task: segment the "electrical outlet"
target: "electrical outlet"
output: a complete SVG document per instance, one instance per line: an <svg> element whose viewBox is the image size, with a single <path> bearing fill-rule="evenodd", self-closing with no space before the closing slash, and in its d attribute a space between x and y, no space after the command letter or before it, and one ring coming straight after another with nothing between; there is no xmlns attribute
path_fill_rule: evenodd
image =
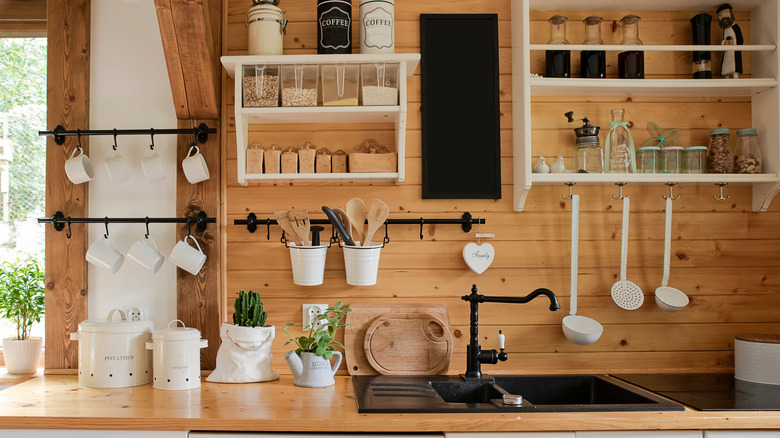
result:
<svg viewBox="0 0 780 438"><path fill-rule="evenodd" d="M127 307L123 309L126 314L128 321L140 321L145 319L146 313L144 310L138 307Z"/></svg>
<svg viewBox="0 0 780 438"><path fill-rule="evenodd" d="M319 323L315 323L317 316L325 313L328 306L327 304L302 304L302 321L304 329L310 325L315 324L313 328L317 328L319 325Z"/></svg>

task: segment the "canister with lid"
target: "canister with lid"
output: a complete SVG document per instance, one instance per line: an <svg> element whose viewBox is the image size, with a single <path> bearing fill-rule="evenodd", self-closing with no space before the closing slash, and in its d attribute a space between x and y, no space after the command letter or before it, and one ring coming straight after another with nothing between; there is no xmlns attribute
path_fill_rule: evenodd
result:
<svg viewBox="0 0 780 438"><path fill-rule="evenodd" d="M360 53L394 53L394 0L361 0L359 8L360 18Z"/></svg>
<svg viewBox="0 0 780 438"><path fill-rule="evenodd" d="M248 51L249 55L281 55L283 52L283 36L286 32L286 27L287 21L285 17L285 11L276 6L277 0L255 0L255 5L249 11L246 21L246 26L249 30Z"/></svg>
<svg viewBox="0 0 780 438"><path fill-rule="evenodd" d="M352 6L350 0L318 0L317 5L317 37L318 41L317 54L347 54L352 53L351 25Z"/></svg>
<svg viewBox="0 0 780 438"><path fill-rule="evenodd" d="M707 146L691 146L685 148L683 151L683 173L694 174L706 173L706 156Z"/></svg>
<svg viewBox="0 0 780 438"><path fill-rule="evenodd" d="M750 128L748 129L742 129L737 131L737 143L734 154L735 160L734 172L740 174L758 174L762 173L762 162L757 140L757 129Z"/></svg>
<svg viewBox="0 0 780 438"><path fill-rule="evenodd" d="M200 366L200 349L208 346L208 341L200 338L200 330L186 327L181 320L172 320L165 329L155 331L152 336L152 342L146 342L146 349L154 351L154 381L153 385L154 389L171 390L183 390L196 388L201 385Z"/></svg>
<svg viewBox="0 0 780 438"><path fill-rule="evenodd" d="M681 173L682 165L682 157L683 147L679 146L669 146L660 148L660 173Z"/></svg>
<svg viewBox="0 0 780 438"><path fill-rule="evenodd" d="M725 128L718 128L710 131L710 144L707 151L707 173L726 174L733 173L734 163L734 157L733 152L729 143L729 130Z"/></svg>
<svg viewBox="0 0 780 438"><path fill-rule="evenodd" d="M660 146L645 146L637 149L637 173L648 173L652 174L657 172L660 150Z"/></svg>

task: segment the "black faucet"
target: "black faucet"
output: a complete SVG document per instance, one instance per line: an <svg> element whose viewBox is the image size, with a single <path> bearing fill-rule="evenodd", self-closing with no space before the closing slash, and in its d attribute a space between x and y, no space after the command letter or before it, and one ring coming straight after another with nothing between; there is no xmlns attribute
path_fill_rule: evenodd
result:
<svg viewBox="0 0 780 438"><path fill-rule="evenodd" d="M462 296L462 300L470 302L470 342L467 348L467 367L465 376L467 379L471 378L482 379L481 364L485 363L495 364L499 361L506 361L508 357L504 350L503 334L499 330L499 343L500 353L495 350L482 350L478 340L478 303L483 302L516 303L525 303L529 302L540 295L546 295L549 299L551 304L548 308L552 311L556 311L560 309L557 298L553 292L545 288L539 288L524 297L505 297L485 296L477 293L477 285L473 284L470 295Z"/></svg>

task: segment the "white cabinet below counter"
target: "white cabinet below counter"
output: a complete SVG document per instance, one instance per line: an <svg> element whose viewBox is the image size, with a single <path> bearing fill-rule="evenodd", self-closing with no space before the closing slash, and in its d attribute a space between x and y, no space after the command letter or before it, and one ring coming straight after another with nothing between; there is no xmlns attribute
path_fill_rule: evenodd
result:
<svg viewBox="0 0 780 438"><path fill-rule="evenodd" d="M72 429L68 430L56 429L47 430L35 429L0 429L0 438L104 438L108 437L115 438L187 438L188 434L187 431L158 431L138 430L134 431L120 430L78 430Z"/></svg>
<svg viewBox="0 0 780 438"><path fill-rule="evenodd" d="M439 433L421 434L409 434L401 433L389 435L387 434L378 434L332 433L310 433L302 434L278 432L274 433L254 433L232 432L190 432L189 438L441 438L445 436Z"/></svg>

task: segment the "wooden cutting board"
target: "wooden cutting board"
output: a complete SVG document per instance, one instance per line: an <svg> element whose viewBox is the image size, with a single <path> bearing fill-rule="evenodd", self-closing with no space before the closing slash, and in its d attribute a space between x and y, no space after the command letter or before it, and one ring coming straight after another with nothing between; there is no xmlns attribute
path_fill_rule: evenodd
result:
<svg viewBox="0 0 780 438"><path fill-rule="evenodd" d="M425 375L436 374L448 366L452 353L452 337L447 327L439 318L427 313L387 313L376 318L366 330L364 341L364 352L370 365L382 375Z"/></svg>
<svg viewBox="0 0 780 438"><path fill-rule="evenodd" d="M345 361L349 375L375 375L380 373L372 367L365 354L365 342L367 330L377 318L386 314L427 314L440 320L444 327L442 335L446 332L451 342L451 336L449 328L449 319L446 305L440 304L396 303L389 304L373 303L353 303L348 306L353 310L345 317L348 325L345 329ZM448 370L449 356L447 356L446 365L437 372L443 374ZM386 332L383 328L378 334L385 336ZM404 338L400 345L405 346L406 342Z"/></svg>

